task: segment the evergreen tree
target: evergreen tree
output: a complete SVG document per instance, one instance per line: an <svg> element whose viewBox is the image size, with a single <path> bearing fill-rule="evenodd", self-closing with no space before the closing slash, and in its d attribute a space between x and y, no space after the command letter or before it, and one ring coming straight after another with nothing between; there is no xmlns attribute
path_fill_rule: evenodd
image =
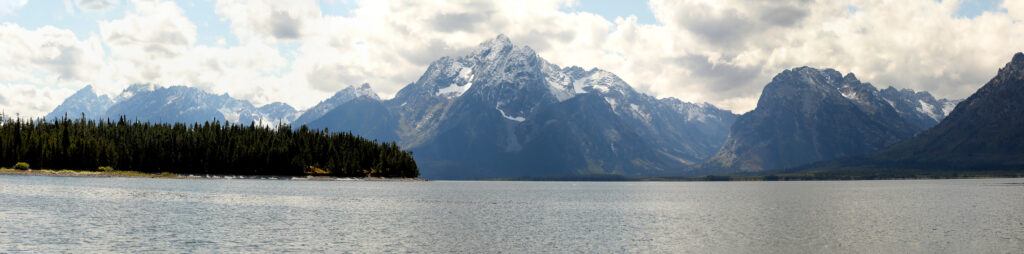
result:
<svg viewBox="0 0 1024 254"><path fill-rule="evenodd" d="M157 124L128 121L123 115L116 121L96 121L83 118L75 120L64 117L60 119L24 121L19 118L12 119L0 114L0 165L8 166L20 162L26 162L37 168L96 170L100 167L156 173L165 172L189 174L303 175L310 174L340 176L366 176L368 171L373 176L400 177L417 177L419 173L411 152L401 150L396 143L379 143L348 133L332 133L327 130L310 129L302 125L296 132L288 125L280 125L275 128L265 127L251 123L247 126L216 121L190 124Z"/></svg>

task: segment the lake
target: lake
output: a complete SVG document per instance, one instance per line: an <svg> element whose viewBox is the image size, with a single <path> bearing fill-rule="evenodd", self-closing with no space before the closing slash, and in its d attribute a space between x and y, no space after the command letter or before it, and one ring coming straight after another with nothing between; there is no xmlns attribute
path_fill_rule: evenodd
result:
<svg viewBox="0 0 1024 254"><path fill-rule="evenodd" d="M802 253L811 252L906 253L1021 253L1024 249L1024 179L770 182L505 182L471 181L391 182L253 180L199 180L22 176L0 176L0 252L402 252L463 252L478 253L595 252Z"/></svg>

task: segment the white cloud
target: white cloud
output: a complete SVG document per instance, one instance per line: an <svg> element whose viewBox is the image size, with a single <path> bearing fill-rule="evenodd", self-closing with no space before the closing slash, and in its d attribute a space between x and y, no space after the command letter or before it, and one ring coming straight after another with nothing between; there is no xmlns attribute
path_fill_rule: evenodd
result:
<svg viewBox="0 0 1024 254"><path fill-rule="evenodd" d="M1021 50L1022 25L1011 21L1005 14L988 13L973 19L954 18L957 1L936 2L927 0L893 1L667 1L653 0L650 4L661 25L639 25L634 17L610 21L591 13L566 13L558 10L572 1L486 2L363 1L350 17L324 17L311 20L306 24L319 24L318 30L307 33L292 70L303 73L311 87L325 93L367 81L387 98L406 84L416 80L430 62L442 56L459 56L478 43L500 33L508 34L515 43L529 45L543 57L556 64L603 68L616 73L640 90L662 97L671 96L691 101L706 101L741 113L753 108L764 84L782 70L805 65L854 72L864 80L879 85L931 91L938 96L960 98L966 97L989 78L1013 52ZM848 6L858 6L860 11L853 13Z"/></svg>
<svg viewBox="0 0 1024 254"><path fill-rule="evenodd" d="M509 35L515 42L528 45L539 51L550 50L574 43L585 43L593 37L604 37L612 24L596 15L588 14L566 14L557 10L568 2L562 1L437 2L421 1L363 1L350 17L326 16L303 42L293 66L293 70L303 73L312 87L321 91L335 91L350 85L368 82L385 97L393 95L404 85L416 80L431 62L443 56L456 56L464 54L481 42L502 33Z"/></svg>
<svg viewBox="0 0 1024 254"><path fill-rule="evenodd" d="M966 97L985 82L1008 60L1012 53L1024 49L1024 24L1012 22L1005 14L989 12L972 19L954 18L959 1L814 1L770 2L776 7L766 7L761 2L731 1L706 2L702 1L663 1L653 0L651 4L656 16L665 26L655 28L663 33L675 35L672 39L675 49L664 56L676 60L647 66L664 70L679 69L676 77L664 83L653 83L652 90L663 96L678 96L688 100L706 101L742 112L753 108L763 86L776 74L785 69L805 65L855 73L862 79L883 87L888 85L930 91L939 96L959 98ZM767 14L764 10L793 8L784 12L800 13L799 19L779 19ZM640 76L626 81L647 80L654 78ZM849 6L855 6L859 11L851 12ZM620 69L609 65L614 72Z"/></svg>
<svg viewBox="0 0 1024 254"><path fill-rule="evenodd" d="M22 84L0 83L0 110L8 117L12 117L19 116L23 119L41 117L53 110L63 99L74 93L74 89L55 87L37 86Z"/></svg>
<svg viewBox="0 0 1024 254"><path fill-rule="evenodd" d="M634 16L610 20L591 13L561 11L578 2L569 0L491 1L359 1L356 8L342 16L323 15L317 1L218 0L214 12L227 20L239 45L197 46L197 27L174 2L134 0L123 19L99 22L100 35L79 41L70 31L50 27L30 31L11 24L0 25L0 60L17 64L0 66L0 80L62 88L94 84L98 90L113 94L130 84L144 82L165 85L188 85L253 101L256 105L280 100L304 109L342 88L368 82L386 99L420 76L431 62L443 56L462 56L479 43L504 32L517 44L528 45L550 62L563 66L597 67L614 72L641 91L661 97L674 96L688 101L709 102L740 113L753 108L765 83L782 70L800 66L831 67L882 87L890 85L929 91L941 97L965 98L990 78L1017 51L1024 51L1024 26L1021 1L1006 1L1001 6L1008 12L989 12L970 19L954 16L960 1L909 0L905 1L863 0L820 1L816 0L759 1L743 0L705 1L651 0L649 5L661 25L638 24ZM6 92L3 97L9 105L14 97Z"/></svg>
<svg viewBox="0 0 1024 254"><path fill-rule="evenodd" d="M1005 0L1000 6L1000 8L1007 10L1008 14L1015 19L1019 21L1024 21L1024 1L1018 0Z"/></svg>
<svg viewBox="0 0 1024 254"><path fill-rule="evenodd" d="M290 40L300 39L311 29L312 23L317 22L321 15L319 5L313 0L284 1L270 0L218 0L216 6L215 12L231 21L231 26L236 36L243 40L261 39Z"/></svg>
<svg viewBox="0 0 1024 254"><path fill-rule="evenodd" d="M12 23L0 24L0 38L4 38L0 43L0 62L6 63L0 66L0 80L38 83L47 82L53 85L60 83L89 81L96 78L95 73L97 69L101 68L103 59L103 49L98 39L90 38L84 41L79 40L71 31L47 26L34 30L28 30ZM37 73L48 73L53 74L41 77Z"/></svg>

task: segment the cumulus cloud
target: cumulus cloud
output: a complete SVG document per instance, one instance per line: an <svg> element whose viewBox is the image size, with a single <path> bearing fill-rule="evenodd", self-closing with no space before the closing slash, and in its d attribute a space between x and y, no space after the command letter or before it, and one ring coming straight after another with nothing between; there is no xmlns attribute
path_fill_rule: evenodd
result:
<svg viewBox="0 0 1024 254"><path fill-rule="evenodd" d="M165 2L138 0L133 2L137 12L128 14L123 19L100 22L99 27L104 40L109 45L114 56L135 60L140 62L151 61L176 57L186 52L189 46L196 41L196 26L185 17L183 10L171 2Z"/></svg>
<svg viewBox="0 0 1024 254"><path fill-rule="evenodd" d="M216 4L215 12L229 20L234 33L243 40L265 39L280 40L292 40L299 39L311 29L312 23L317 22L321 15L318 3L313 0L285 1L269 0L219 0Z"/></svg>
<svg viewBox="0 0 1024 254"><path fill-rule="evenodd" d="M666 26L656 28L674 36L675 50L667 55L676 57L676 62L653 67L667 69L682 67L680 74L669 83L654 83L651 88L662 96L677 96L687 99L710 102L741 112L752 109L762 87L772 76L785 69L800 66L832 68L845 72L854 72L862 79L880 86L892 86L930 91L941 97L964 98L979 87L1015 52L1023 49L1024 24L1012 21L1006 14L991 12L969 19L954 16L960 2L919 0L909 1L771 1L767 3L738 1L668 1L652 0L651 5L656 17ZM793 15L772 16L779 10Z"/></svg>
<svg viewBox="0 0 1024 254"><path fill-rule="evenodd" d="M271 100L287 100L299 97L280 97L289 93L279 93L277 89L269 89L268 86L282 86L293 85L276 74L287 67L287 60L282 57L273 43L259 40L244 41L242 45L228 47L196 45L197 29L195 24L187 18L182 9L173 2L138 0L132 2L136 11L126 14L124 18L99 23L104 42L110 47L111 62L109 70L110 76L115 77L114 86L122 88L134 83L150 83L164 85L184 85L198 87L214 93L227 93L235 97L252 100L256 103L267 103ZM304 84L293 90L304 91Z"/></svg>
<svg viewBox="0 0 1024 254"><path fill-rule="evenodd" d="M3 111L6 116L11 117L19 116L23 119L41 117L53 110L63 99L74 93L74 90L66 88L38 86L23 84L0 83L0 111Z"/></svg>
<svg viewBox="0 0 1024 254"><path fill-rule="evenodd" d="M12 24L0 25L0 60L17 63L0 67L0 80L37 84L78 82L95 84L99 91L115 92L131 83L143 82L167 85L188 85L253 101L256 105L280 100L304 109L346 86L368 82L386 99L407 84L416 80L432 61L444 56L462 56L481 42L503 32L515 43L532 47L541 57L561 66L595 67L612 71L639 90L660 97L676 97L693 102L708 102L741 113L753 108L764 85L783 70L804 65L850 72L879 87L890 86L929 91L940 97L964 98L983 84L1016 52L1024 50L1024 8L1019 1L1006 1L1000 6L1007 12L987 12L969 19L955 15L960 1L810 0L757 1L749 0L699 1L650 0L649 5L659 24L637 24L637 17L622 17L611 20L592 13L563 11L577 2L572 0L482 1L470 0L442 1L357 1L355 9L340 16L322 14L317 1L217 0L214 12L227 20L238 45L198 46L196 26L175 3L166 1L134 0L124 18L100 22L99 38L77 39L70 31L54 28L27 30ZM3 95L10 104L15 98L8 93ZM25 73L46 72L43 77Z"/></svg>
<svg viewBox="0 0 1024 254"><path fill-rule="evenodd" d="M336 91L350 85L368 82L385 97L393 96L403 85L416 80L431 62L443 56L456 56L465 54L479 43L502 33L509 35L517 43L527 45L539 51L556 49L578 41L590 40L588 36L605 36L612 23L594 14L567 14L558 10L568 1L499 1L495 2L469 1L438 2L434 1L362 1L352 16L324 16L308 23L316 26L305 38L293 65L293 70L305 73L311 86L320 91Z"/></svg>
<svg viewBox="0 0 1024 254"><path fill-rule="evenodd" d="M1006 0L1000 5L1000 8L1007 10L1008 14L1015 19L1020 21L1024 21L1024 1Z"/></svg>
<svg viewBox="0 0 1024 254"><path fill-rule="evenodd" d="M47 26L34 30L29 30L12 23L0 24L0 38L4 38L0 43L0 62L6 63L0 66L0 80L27 82L49 82L53 85L58 82L85 81L95 78L95 72L102 66L103 56L103 49L98 39L92 38L85 40L80 40L70 31ZM55 80L41 79L31 73L36 72L53 73Z"/></svg>

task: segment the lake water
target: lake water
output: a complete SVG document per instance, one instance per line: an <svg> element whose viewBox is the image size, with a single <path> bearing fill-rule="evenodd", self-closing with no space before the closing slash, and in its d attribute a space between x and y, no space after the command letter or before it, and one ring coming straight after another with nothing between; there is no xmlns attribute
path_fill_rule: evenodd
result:
<svg viewBox="0 0 1024 254"><path fill-rule="evenodd" d="M199 180L0 176L0 252L288 252L468 252L472 253L603 252L793 253L820 252L1014 253L1024 252L1024 179L872 181L763 182L377 182L249 180Z"/></svg>

